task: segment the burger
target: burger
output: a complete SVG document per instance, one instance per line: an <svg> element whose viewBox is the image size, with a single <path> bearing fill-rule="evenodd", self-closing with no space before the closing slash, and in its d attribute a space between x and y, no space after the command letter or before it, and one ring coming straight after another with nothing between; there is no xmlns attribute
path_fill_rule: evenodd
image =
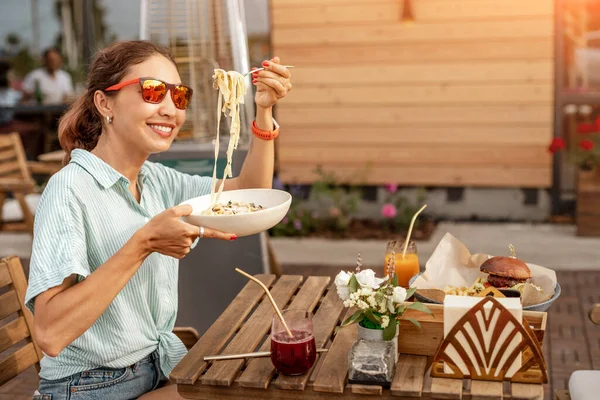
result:
<svg viewBox="0 0 600 400"><path fill-rule="evenodd" d="M488 285L503 289L512 288L517 285L525 283L529 279L531 278L531 272L528 266L522 261L516 258L510 257L496 256L485 261L480 268L481 271L488 274L487 281Z"/></svg>

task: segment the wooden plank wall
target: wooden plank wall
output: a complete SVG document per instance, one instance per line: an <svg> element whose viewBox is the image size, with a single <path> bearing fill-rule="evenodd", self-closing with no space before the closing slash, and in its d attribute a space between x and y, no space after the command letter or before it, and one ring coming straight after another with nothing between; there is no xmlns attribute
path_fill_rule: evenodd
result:
<svg viewBox="0 0 600 400"><path fill-rule="evenodd" d="M546 150L552 135L554 79L553 42L553 0L526 1L518 0L411 0L415 23L401 23L403 0L270 0L273 51L285 64L293 65L294 90L277 108L277 118L282 127L278 150L281 180L290 183L309 183L315 180L314 168L318 164L348 181L359 175L366 175L370 184L393 182L406 185L507 187L549 187L551 183L551 158Z"/></svg>

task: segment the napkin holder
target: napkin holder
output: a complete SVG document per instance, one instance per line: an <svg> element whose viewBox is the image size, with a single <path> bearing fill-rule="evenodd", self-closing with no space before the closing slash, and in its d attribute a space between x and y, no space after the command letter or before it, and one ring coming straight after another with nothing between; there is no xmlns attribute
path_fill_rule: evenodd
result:
<svg viewBox="0 0 600 400"><path fill-rule="evenodd" d="M466 312L450 330L441 342L434 356L431 373L432 377L496 381L506 381L524 383L548 383L545 360L541 349L540 343L524 318L521 324L496 298L489 296L480 301ZM486 352L484 336L496 313L499 313L492 331L492 339ZM508 369L521 354L521 365L512 376L507 376ZM513 336L520 333L521 341L506 355L507 349ZM504 340L500 340L503 329L510 329L510 333ZM468 372L464 373L458 365L459 360L465 365ZM485 310L486 305L491 303L491 309ZM474 337L470 334L469 330L474 331ZM459 342L457 335L464 339ZM457 355L461 358L455 361Z"/></svg>

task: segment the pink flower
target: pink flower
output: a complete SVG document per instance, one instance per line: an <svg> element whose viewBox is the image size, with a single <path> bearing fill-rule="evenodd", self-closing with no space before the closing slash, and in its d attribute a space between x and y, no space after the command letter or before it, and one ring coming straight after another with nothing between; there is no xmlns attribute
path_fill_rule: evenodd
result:
<svg viewBox="0 0 600 400"><path fill-rule="evenodd" d="M387 183L385 186L386 191L390 193L395 193L398 189L398 185L393 183Z"/></svg>
<svg viewBox="0 0 600 400"><path fill-rule="evenodd" d="M586 139L584 140L583 140L579 143L579 147L583 150L588 151L592 150L594 148L595 144L593 141Z"/></svg>
<svg viewBox="0 0 600 400"><path fill-rule="evenodd" d="M387 203L383 205L381 212L382 216L386 218L392 218L396 217L397 213L397 210L395 205L390 203Z"/></svg>
<svg viewBox="0 0 600 400"><path fill-rule="evenodd" d="M587 134L591 133L596 132L596 124L592 123L580 123L577 127L577 132L580 134Z"/></svg>
<svg viewBox="0 0 600 400"><path fill-rule="evenodd" d="M562 149L564 149L566 145L564 140L561 138L554 138L548 149L550 152L554 154L555 153Z"/></svg>
<svg viewBox="0 0 600 400"><path fill-rule="evenodd" d="M296 219L294 221L294 225L295 229L299 231L302 230L302 222L300 220Z"/></svg>
<svg viewBox="0 0 600 400"><path fill-rule="evenodd" d="M334 218L340 216L341 214L341 210L339 208L335 207L331 207L329 210L329 215Z"/></svg>

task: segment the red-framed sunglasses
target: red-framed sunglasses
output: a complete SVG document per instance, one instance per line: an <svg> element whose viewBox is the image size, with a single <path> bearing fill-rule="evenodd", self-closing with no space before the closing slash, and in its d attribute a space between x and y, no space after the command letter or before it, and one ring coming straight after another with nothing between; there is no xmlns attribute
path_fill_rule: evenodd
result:
<svg viewBox="0 0 600 400"><path fill-rule="evenodd" d="M162 102L166 96L167 92L170 91L173 102L178 109L184 110L188 107L194 91L190 87L180 84L170 84L158 79L152 78L137 78L116 84L105 89L105 91L117 91L127 86L138 83L140 84L142 97L145 102L154 104L158 104Z"/></svg>

